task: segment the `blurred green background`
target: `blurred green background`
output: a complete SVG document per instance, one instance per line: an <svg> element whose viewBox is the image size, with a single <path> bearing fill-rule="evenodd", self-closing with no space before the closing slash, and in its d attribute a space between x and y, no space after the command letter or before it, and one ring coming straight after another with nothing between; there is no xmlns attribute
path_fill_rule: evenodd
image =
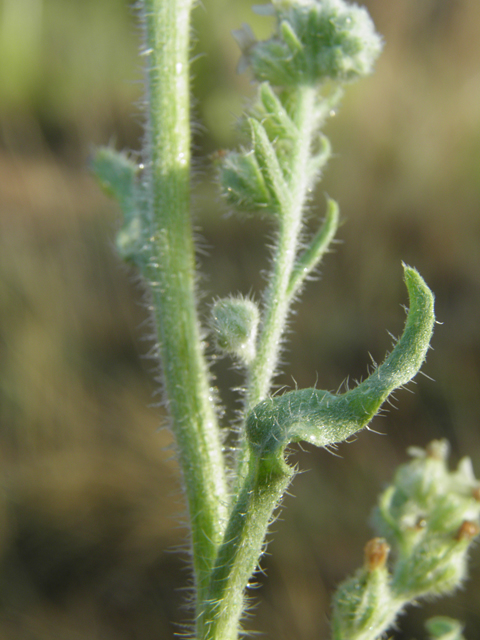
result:
<svg viewBox="0 0 480 640"><path fill-rule="evenodd" d="M154 364L148 357L148 315L137 275L115 257L112 246L119 213L114 204L104 197L87 171L92 145L114 142L119 148L138 149L142 133L142 77L135 12L126 0L0 0L0 639L13 640L170 640L188 617L185 588L190 584L180 479L153 380ZM423 445L435 438L449 438L454 463L469 454L480 476L480 3L472 0L370 0L365 3L387 43L375 75L348 90L338 114L327 124L334 154L312 206L311 228L317 225L325 206L325 192L340 202L343 222L335 252L326 257L320 281L309 283L294 316L280 384L337 389L344 379L365 376L371 355L379 362L392 342L386 331L401 333L406 299L400 261L416 266L436 293L438 324L425 371L436 382L419 375L413 393L397 392L398 408L371 425L384 436L366 432L338 449L338 456L305 447L292 456L306 472L297 477L273 533L255 595L254 618L245 624L277 640L320 640L328 637L329 599L336 584L361 563L363 546L372 534L367 521L377 496L410 445ZM247 75L235 74L239 53L229 32L246 20L260 38L269 34L269 20L253 15L247 0L204 0L194 13L194 218L199 234L203 318L213 296L239 291L260 297L269 260L263 244L272 232L265 222L226 216L213 181L213 151L239 143L234 124L254 90ZM423 621L429 614L449 614L466 622L469 640L480 637L480 557L478 547L472 554L471 579L457 596L408 610L392 638L424 638ZM239 398L227 389L242 383L227 361L216 361L213 368L231 418Z"/></svg>

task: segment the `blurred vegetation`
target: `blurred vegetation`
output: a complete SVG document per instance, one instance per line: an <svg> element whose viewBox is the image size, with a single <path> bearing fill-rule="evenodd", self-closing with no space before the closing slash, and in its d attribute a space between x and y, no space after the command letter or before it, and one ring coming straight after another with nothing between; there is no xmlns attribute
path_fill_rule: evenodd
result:
<svg viewBox="0 0 480 640"><path fill-rule="evenodd" d="M185 546L184 509L170 439L153 380L156 365L148 358L150 329L144 294L134 272L121 264L113 254L112 241L118 213L88 175L87 162L92 145L114 141L119 148L139 149L142 117L141 67L134 10L123 0L0 0L0 638L7 640L169 640L187 614L181 609L189 579L184 556L171 552ZM323 280L309 284L291 324L292 332L281 384L337 389L345 378L365 375L371 354L378 362L391 344L386 329L398 334L403 326L405 297L400 260L417 267L437 295L438 325L425 371L435 382L420 376L412 394L398 392L398 410L376 420L371 428L387 435L363 433L355 443L340 446L338 459L323 451L295 451L304 474L297 477L269 550L254 598L260 602L251 626L278 640L327 638L329 601L334 585L360 564L364 544L371 534L367 521L377 495L410 445L424 445L433 438L448 437L455 457L470 455L480 475L480 37L480 4L469 0L369 0L366 4L387 43L375 76L350 90L328 128L335 154L312 207L312 225L325 208L324 192L339 200L344 222L335 254L326 257ZM239 53L229 32L246 20L260 37L268 33L268 20L252 14L247 0L204 0L194 15L196 34L193 91L195 98L195 223L200 227L202 312L206 318L210 297L235 291L260 293L268 260L262 246L271 231L265 223L226 216L213 184L212 152L239 142L234 125L253 89L247 76L235 73ZM443 613L466 621L466 638L480 636L480 572L478 549L472 560L470 581L457 596L408 612L394 638L424 637L423 620L429 615ZM239 375L223 360L214 363L217 385L223 390L240 383ZM226 392L228 418L238 406L235 394Z"/></svg>

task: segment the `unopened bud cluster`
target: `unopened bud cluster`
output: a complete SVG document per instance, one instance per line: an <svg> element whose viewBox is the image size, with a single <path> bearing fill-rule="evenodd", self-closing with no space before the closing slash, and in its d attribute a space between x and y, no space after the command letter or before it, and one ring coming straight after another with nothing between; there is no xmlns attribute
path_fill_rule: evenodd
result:
<svg viewBox="0 0 480 640"><path fill-rule="evenodd" d="M466 577L466 564L469 547L480 531L478 520L480 514L479 483L474 476L470 458L461 459L456 471L450 472L447 467L448 445L445 441L434 441L424 450L415 447L409 450L414 460L398 468L393 483L381 496L375 515L376 526L383 537L369 542L366 547L364 567L340 586L334 602L333 640L374 640L393 623L398 614L406 604L422 596L432 596L447 593L459 586ZM433 638L461 640L461 628L457 622L442 618L430 621L427 626ZM388 570L386 560L390 547L394 558L392 570Z"/></svg>
<svg viewBox="0 0 480 640"><path fill-rule="evenodd" d="M371 73L373 65L381 50L382 43L366 10L343 0L284 0L256 7L258 13L277 16L277 29L270 39L258 42L248 24L234 33L242 51L242 68L250 67L254 77L260 84L258 98L246 120L252 143L252 147L226 155L220 174L220 182L223 193L230 204L246 212L272 213L282 217L291 205L289 201L291 164L296 142L303 136L301 120L305 118L297 104L300 93L304 88L314 88L317 93L316 105L309 112L310 128L317 130L340 97L339 86ZM327 139L319 136L313 148L306 172L312 187L331 153ZM337 87L321 95L320 89L329 83Z"/></svg>
<svg viewBox="0 0 480 640"><path fill-rule="evenodd" d="M277 14L277 29L272 38L256 43L249 29L244 27L244 33L237 33L237 39L243 48L245 57L251 65L255 78L260 81L267 81L276 86L292 87L304 84L318 84L330 80L337 82L348 82L369 74L382 48L382 40L375 31L372 20L365 9L341 0L279 0L270 5L260 5L260 12Z"/></svg>
<svg viewBox="0 0 480 640"><path fill-rule="evenodd" d="M456 471L450 472L447 467L448 445L445 441L434 441L425 450L412 448L409 453L415 457L409 464L401 466L397 472L392 486L387 489L381 497L376 516L378 528L397 551L397 557L393 577L396 592L409 599L426 594L438 594L450 591L459 585L466 575L467 549L480 531L478 520L480 509L478 494L479 483L475 478L469 457L462 459Z"/></svg>

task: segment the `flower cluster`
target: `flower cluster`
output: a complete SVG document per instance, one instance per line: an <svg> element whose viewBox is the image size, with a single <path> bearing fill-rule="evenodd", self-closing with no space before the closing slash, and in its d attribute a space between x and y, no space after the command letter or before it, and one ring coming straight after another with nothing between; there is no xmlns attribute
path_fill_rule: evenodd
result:
<svg viewBox="0 0 480 640"><path fill-rule="evenodd" d="M364 567L340 586L335 598L333 622L333 640L369 640L376 637L391 624L406 604L422 596L433 596L448 593L460 585L466 576L467 555L472 542L480 532L478 521L480 513L480 483L475 478L469 457L461 460L456 471L450 472L447 466L448 445L446 441L433 441L425 450L411 447L412 462L399 467L392 484L381 495L375 517L377 528L384 537L375 539L366 545ZM427 623L427 629L433 638L461 640L461 624L445 618L434 618ZM392 571L388 570L386 559L391 548L394 556Z"/></svg>
<svg viewBox="0 0 480 640"><path fill-rule="evenodd" d="M277 16L277 30L273 37L264 41L256 42L248 26L235 34L242 48L245 61L250 62L256 80L269 82L275 86L291 87L303 84L316 84L331 80L335 82L348 82L370 74L382 47L382 40L375 31L372 20L365 9L341 0L279 0L270 5L263 5L259 8L261 13L271 13Z"/></svg>

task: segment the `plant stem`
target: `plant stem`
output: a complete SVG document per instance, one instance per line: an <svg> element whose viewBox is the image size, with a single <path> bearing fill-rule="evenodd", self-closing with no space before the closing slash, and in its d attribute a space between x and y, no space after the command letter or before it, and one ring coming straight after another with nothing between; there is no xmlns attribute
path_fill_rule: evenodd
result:
<svg viewBox="0 0 480 640"><path fill-rule="evenodd" d="M166 395L184 477L191 521L193 558L197 593L200 600L205 589L226 521L228 502L222 448L207 367L202 350L194 296L194 275L195 261L190 216L189 43L191 0L143 0L141 5L145 36L148 115L145 162L152 219L152 229L149 241L151 259L147 267L152 293Z"/></svg>
<svg viewBox="0 0 480 640"><path fill-rule="evenodd" d="M261 555L265 534L274 510L291 480L293 472L282 460L276 460L272 467L266 467L261 459L249 456L248 444L243 440L239 454L237 472L237 500L233 508L212 576L210 589L202 618L203 633L202 640L236 640L238 633L239 620L244 606L244 591ZM277 241L273 257L273 267L269 285L265 295L263 325L259 339L257 355L249 370L249 382L246 399L246 413L268 395L278 362L281 341L291 301L290 281L297 257L305 203L309 186L308 162L311 156L312 139L318 125L316 105L316 88L306 85L300 88L296 97L294 121L298 129L298 136L292 151L291 167L286 180L288 188L288 207L283 201Z"/></svg>
<svg viewBox="0 0 480 640"><path fill-rule="evenodd" d="M314 134L318 126L318 112L316 108L317 89L309 85L303 85L298 89L293 120L298 132L293 146L289 173L286 177L291 206L283 209L272 261L273 267L265 294L262 328L258 341L256 357L249 370L249 377L245 403L245 420L252 408L268 396L280 355L282 336L292 300L290 288L291 278L298 252L300 235L302 230L304 209L310 183L309 179L308 164L311 154L311 147ZM246 472L248 460L248 448L243 430L237 460L237 478L240 483Z"/></svg>
<svg viewBox="0 0 480 640"><path fill-rule="evenodd" d="M298 129L298 135L292 151L291 169L287 181L291 205L290 210L282 212L277 241L272 261L273 267L269 284L265 294L263 324L258 344L256 357L249 372L249 381L246 402L246 413L268 395L277 366L280 353L280 345L291 301L289 293L289 285L299 246L299 238L303 223L302 219L310 181L307 167L310 157L312 138L318 124L316 105L317 89L311 86L305 85L299 88L296 98L294 121Z"/></svg>
<svg viewBox="0 0 480 640"><path fill-rule="evenodd" d="M257 456L251 456L247 476L233 508L223 543L219 550L218 557L212 575L210 589L202 618L203 634L197 640L236 640L239 632L239 621L245 606L245 589L251 576L254 572L263 549L265 534L272 517L273 511L280 501L295 472L282 459L265 461Z"/></svg>

